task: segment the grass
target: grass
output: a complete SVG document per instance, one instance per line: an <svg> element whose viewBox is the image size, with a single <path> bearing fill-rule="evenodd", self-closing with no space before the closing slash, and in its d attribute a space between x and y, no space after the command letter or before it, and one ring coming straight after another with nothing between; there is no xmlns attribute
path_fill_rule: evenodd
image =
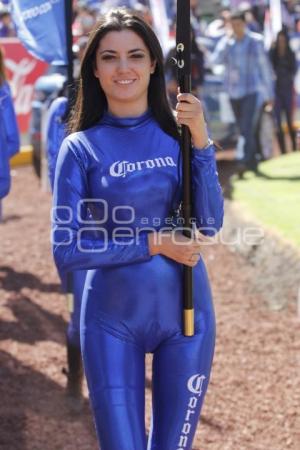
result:
<svg viewBox="0 0 300 450"><path fill-rule="evenodd" d="M233 183L233 199L241 203L260 222L264 225L278 232L281 236L300 247L300 152L295 152L261 163L259 169L262 176L256 176L248 171L245 175L245 179L241 180L234 178Z"/></svg>

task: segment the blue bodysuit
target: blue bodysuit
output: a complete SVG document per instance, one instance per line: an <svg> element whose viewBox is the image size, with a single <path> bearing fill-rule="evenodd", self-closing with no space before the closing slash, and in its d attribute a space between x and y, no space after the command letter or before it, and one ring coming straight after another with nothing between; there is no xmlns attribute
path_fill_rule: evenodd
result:
<svg viewBox="0 0 300 450"><path fill-rule="evenodd" d="M10 170L9 161L12 156L19 151L20 144L19 137L19 132L11 94L9 86L7 82L4 82L0 87L0 199L4 197L9 193L10 187Z"/></svg>
<svg viewBox="0 0 300 450"><path fill-rule="evenodd" d="M52 103L49 109L47 117L46 134L46 146L48 169L49 179L52 191L53 189L56 164L59 150L62 142L66 135L66 122L63 120L66 113L68 101L66 97L57 97ZM71 281L71 288L73 295L73 304L71 305L70 316L67 332L68 341L80 349L80 317L81 303L86 274L86 270L76 270L67 275ZM64 290L67 290L67 276L61 276L62 286Z"/></svg>
<svg viewBox="0 0 300 450"><path fill-rule="evenodd" d="M141 116L133 118L118 118L106 113L97 126L70 135L63 142L58 159L54 190L53 252L60 271L88 268L81 314L81 346L92 407L101 450L190 450L209 379L215 343L215 320L210 285L202 258L194 269L195 336L186 338L182 333L182 265L162 255L150 256L147 233L170 226L170 211L177 206L181 196L180 173L180 151L178 142L163 131L153 117L150 110ZM223 217L223 198L216 170L214 145L204 150L193 149L192 161L193 171L194 215L204 234L212 235L221 228ZM153 377L152 382L153 404L152 425L147 445L144 419L145 397L145 356L147 352L153 353Z"/></svg>

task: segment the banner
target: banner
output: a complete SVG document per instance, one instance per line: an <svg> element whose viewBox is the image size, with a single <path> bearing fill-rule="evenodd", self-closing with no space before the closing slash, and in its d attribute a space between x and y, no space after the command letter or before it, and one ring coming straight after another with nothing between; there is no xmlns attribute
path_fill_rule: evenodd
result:
<svg viewBox="0 0 300 450"><path fill-rule="evenodd" d="M13 20L16 26L18 37L30 53L36 57L44 61L55 64L67 64L66 34L65 27L65 0L12 0L12 14Z"/></svg>
<svg viewBox="0 0 300 450"><path fill-rule="evenodd" d="M12 92L18 122L21 133L28 133L34 90L34 84L38 77L44 74L48 66L46 63L36 59L26 51L26 50L17 38L0 38L0 46L4 49L5 59L5 64L9 82Z"/></svg>

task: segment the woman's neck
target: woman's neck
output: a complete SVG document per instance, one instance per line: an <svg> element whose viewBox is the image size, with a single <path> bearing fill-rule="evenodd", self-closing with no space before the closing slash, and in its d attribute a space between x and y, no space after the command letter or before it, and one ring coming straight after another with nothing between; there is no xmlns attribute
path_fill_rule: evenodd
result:
<svg viewBox="0 0 300 450"><path fill-rule="evenodd" d="M148 102L144 102L137 104L138 103L132 104L134 103L114 104L113 102L109 102L108 107L108 112L112 115L119 118L136 117L140 116L143 114L148 110L149 106L148 107Z"/></svg>

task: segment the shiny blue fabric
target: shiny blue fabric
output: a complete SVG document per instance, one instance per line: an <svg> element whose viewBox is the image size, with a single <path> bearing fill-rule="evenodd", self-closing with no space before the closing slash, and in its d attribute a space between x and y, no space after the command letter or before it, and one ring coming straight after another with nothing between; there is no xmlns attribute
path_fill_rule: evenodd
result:
<svg viewBox="0 0 300 450"><path fill-rule="evenodd" d="M60 146L66 135L66 125L64 120L63 120L66 113L68 101L66 97L59 97L52 102L47 115L46 132L46 148L48 168L48 172L51 188L53 191L56 164ZM68 324L67 333L68 342L80 348L80 317L81 303L86 275L86 270L77 270L67 276L72 276L71 277L71 290L73 294L73 309L70 313L70 319ZM63 290L67 291L67 278L66 274L60 276Z"/></svg>
<svg viewBox="0 0 300 450"><path fill-rule="evenodd" d="M85 270L77 270L67 275L71 275L71 291L73 294L73 309L70 313L69 323L67 329L67 338L68 342L80 349L80 319L82 299L86 277L87 271ZM65 285L65 280L62 280L63 289Z"/></svg>
<svg viewBox="0 0 300 450"><path fill-rule="evenodd" d="M148 450L172 450L191 449L193 438L209 379L215 341L215 319L209 283L203 261L199 261L194 272L195 336L188 339L182 335L182 265L160 255L150 257L147 234L153 229L158 230L170 225L169 218L171 210L177 207L181 197L179 144L172 137L164 133L149 111L139 117L119 119L106 113L98 126L71 135L64 140L58 159L54 188L53 253L60 271L66 271L85 268L89 269L84 290L81 317L81 343L85 369L99 442L102 450L145 450L147 446L144 421L145 353L153 352L153 423L148 442ZM205 150L193 149L193 172L194 210L197 225L203 227L203 233L212 235L221 227L223 216L223 200L216 170L213 145Z"/></svg>
<svg viewBox="0 0 300 450"><path fill-rule="evenodd" d="M66 113L68 101L66 97L58 97L52 102L48 112L47 111L46 136L46 149L48 169L48 173L51 189L53 190L55 171L56 163L60 146L64 139L66 135L66 125L63 119Z"/></svg>
<svg viewBox="0 0 300 450"><path fill-rule="evenodd" d="M10 170L9 161L11 157L19 151L20 144L19 137L19 132L11 94L9 86L7 82L4 82L0 87L0 199L4 197L9 193L10 187Z"/></svg>

